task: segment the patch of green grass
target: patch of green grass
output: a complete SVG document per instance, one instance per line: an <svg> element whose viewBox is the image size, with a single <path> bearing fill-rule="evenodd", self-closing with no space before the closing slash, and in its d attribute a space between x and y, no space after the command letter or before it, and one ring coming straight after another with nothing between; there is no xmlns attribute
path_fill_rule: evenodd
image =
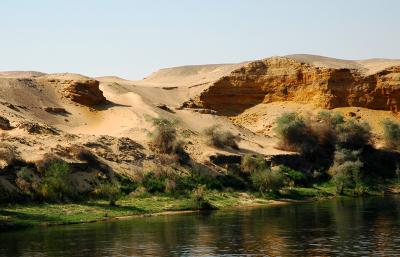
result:
<svg viewBox="0 0 400 257"><path fill-rule="evenodd" d="M116 206L110 206L108 201L103 200L89 201L84 203L64 204L15 204L0 206L0 230L10 228L40 225L50 225L79 223L92 222L120 217L163 212L168 211L194 210L193 201L190 197L184 196L175 197L164 194L158 195L151 195L144 197L126 197L119 200ZM218 208L224 208L242 205L241 195L235 192L229 192L207 191L207 197L213 205Z"/></svg>

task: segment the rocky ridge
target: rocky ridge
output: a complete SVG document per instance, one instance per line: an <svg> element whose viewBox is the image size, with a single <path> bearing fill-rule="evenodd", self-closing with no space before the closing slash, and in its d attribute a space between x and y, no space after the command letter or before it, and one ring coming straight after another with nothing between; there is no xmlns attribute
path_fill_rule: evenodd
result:
<svg viewBox="0 0 400 257"><path fill-rule="evenodd" d="M222 77L213 83L196 97L184 103L183 107L200 107L215 110L222 114L238 114L251 107L261 103L267 103L279 101L289 101L312 104L317 107L329 109L354 106L378 110L386 110L396 112L400 111L400 65L386 67L372 74L367 74L363 68L353 67L342 68L338 67L325 67L304 62L288 57L273 57L263 60L250 62Z"/></svg>

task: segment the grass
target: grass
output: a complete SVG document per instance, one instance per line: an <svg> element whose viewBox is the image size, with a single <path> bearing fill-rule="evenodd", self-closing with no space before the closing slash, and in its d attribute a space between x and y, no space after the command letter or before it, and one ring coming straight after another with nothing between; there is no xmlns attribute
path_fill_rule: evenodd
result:
<svg viewBox="0 0 400 257"><path fill-rule="evenodd" d="M121 199L117 202L118 206L110 206L108 202L103 200L99 201L91 201L83 203L59 204L13 204L0 206L0 230L13 229L20 227L26 227L40 225L58 225L65 224L86 223L122 217L176 211L195 210L192 198L181 196L176 197L164 194L139 197L126 197ZM249 193L208 191L207 194L207 199L218 209L228 208L238 206L246 206L264 204L269 203L268 199L257 197Z"/></svg>
<svg viewBox="0 0 400 257"><path fill-rule="evenodd" d="M117 206L110 206L108 201L102 200L90 201L83 203L55 204L12 204L0 206L0 231L40 225L56 225L65 224L86 223L99 221L122 217L169 212L191 210L195 210L192 198L185 196L174 196L166 194L157 194L132 197L127 196L118 200ZM291 199L296 200L316 200L330 198L335 196L335 187L333 183L329 182L318 184L309 187L291 187L284 188L278 193L239 192L235 191L219 192L221 191L206 191L206 197L212 205L219 209L223 209L235 207L245 207L270 204L272 200L287 200ZM389 188L395 188L400 190L400 186L391 180L384 183ZM367 195L383 194L380 192L371 190ZM351 192L344 191L347 196L354 196Z"/></svg>

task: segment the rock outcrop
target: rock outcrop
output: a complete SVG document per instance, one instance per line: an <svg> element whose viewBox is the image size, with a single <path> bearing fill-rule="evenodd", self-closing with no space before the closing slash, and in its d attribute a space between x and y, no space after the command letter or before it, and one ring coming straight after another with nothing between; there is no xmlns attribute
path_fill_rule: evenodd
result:
<svg viewBox="0 0 400 257"><path fill-rule="evenodd" d="M353 106L381 110L400 111L400 65L386 68L376 73L366 75L362 69L324 67L312 65L287 57L273 57L267 59L248 63L219 79L193 99L183 104L185 107L194 106L215 110L222 114L236 114L258 104L279 101L292 101L302 103L311 103L318 107L332 109L330 108Z"/></svg>
<svg viewBox="0 0 400 257"><path fill-rule="evenodd" d="M90 107L105 103L106 99L103 94L99 87L99 81L82 76L65 75L63 74L58 77L54 75L46 78L46 82L60 87L62 95L67 98L77 103Z"/></svg>

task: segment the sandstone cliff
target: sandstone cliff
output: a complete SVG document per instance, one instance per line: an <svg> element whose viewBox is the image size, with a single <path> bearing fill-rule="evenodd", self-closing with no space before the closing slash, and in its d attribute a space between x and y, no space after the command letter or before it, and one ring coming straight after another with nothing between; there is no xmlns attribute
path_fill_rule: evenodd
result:
<svg viewBox="0 0 400 257"><path fill-rule="evenodd" d="M64 97L82 105L89 106L93 106L101 104L106 102L106 99L103 94L99 87L99 81L83 76L76 74L52 74L54 75L45 76L41 81L47 84L50 84L58 87Z"/></svg>
<svg viewBox="0 0 400 257"><path fill-rule="evenodd" d="M387 67L371 75L363 64L348 65L344 68L332 66L326 66L303 62L292 57L274 57L248 63L233 71L228 75L222 77L190 101L184 103L184 107L201 107L215 110L222 114L236 114L258 104L279 101L292 101L302 103L310 103L318 107L331 109L332 108L352 106L381 110L389 110L395 112L400 111L400 65Z"/></svg>

